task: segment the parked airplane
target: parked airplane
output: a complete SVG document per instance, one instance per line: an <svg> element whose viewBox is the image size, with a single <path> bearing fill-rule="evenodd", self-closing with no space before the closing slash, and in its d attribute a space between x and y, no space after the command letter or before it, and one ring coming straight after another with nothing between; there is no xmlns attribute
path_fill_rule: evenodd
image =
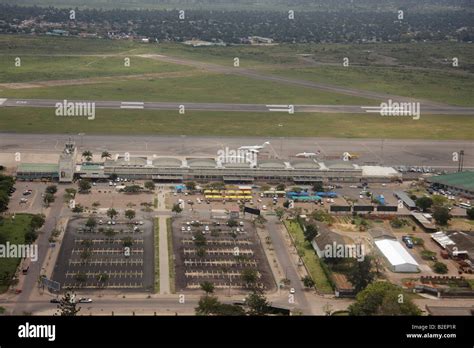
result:
<svg viewBox="0 0 474 348"><path fill-rule="evenodd" d="M319 154L315 153L310 153L302 152L304 153L299 153L295 155L296 157L303 158L310 158L315 157Z"/></svg>
<svg viewBox="0 0 474 348"><path fill-rule="evenodd" d="M266 142L261 145L247 146L242 146L237 149L241 150L246 150L257 153L266 146L270 144L270 142Z"/></svg>

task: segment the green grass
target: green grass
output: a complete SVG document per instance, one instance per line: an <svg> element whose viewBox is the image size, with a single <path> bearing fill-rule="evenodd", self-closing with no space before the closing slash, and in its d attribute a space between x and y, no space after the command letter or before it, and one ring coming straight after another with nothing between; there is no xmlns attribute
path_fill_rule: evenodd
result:
<svg viewBox="0 0 474 348"><path fill-rule="evenodd" d="M409 70L401 68L375 67L346 67L322 66L310 68L297 68L273 70L271 73L289 77L359 89L424 99L442 103L464 106L474 106L474 80L471 74L461 74L445 71Z"/></svg>
<svg viewBox="0 0 474 348"><path fill-rule="evenodd" d="M159 261L159 219L155 217L154 222L154 265L155 269L154 276L155 277L154 282L154 291L155 293L159 293L160 289L160 282Z"/></svg>
<svg viewBox="0 0 474 348"><path fill-rule="evenodd" d="M310 243L305 240L303 233L299 225L296 221L287 220L285 223L286 228L293 238L295 242L298 253L301 253L305 264L315 284L316 289L321 292L326 293L333 293L332 288L329 281L326 276L319 262L319 259L313 248Z"/></svg>
<svg viewBox="0 0 474 348"><path fill-rule="evenodd" d="M121 76L139 74L162 73L193 70L193 68L180 65L171 64L149 59L137 57L130 57L130 67L125 67L124 57L96 56L86 56L82 57L74 56L59 56L55 57L37 56L27 56L21 57L21 67L16 67L14 63L16 56L13 55L9 56L0 56L0 70L2 73L0 76L0 83L11 82L25 82L55 80L62 80L90 78L108 76Z"/></svg>
<svg viewBox="0 0 474 348"><path fill-rule="evenodd" d="M287 85L280 85L265 81L260 81L245 77L206 73L197 73L197 75L189 77L165 78L150 78L142 80L132 80L83 85L40 88L18 89L4 89L1 93L2 97L19 98L60 99L68 99L140 101L193 102L231 103L286 104L341 104L364 105L375 105L373 101L366 99Z"/></svg>
<svg viewBox="0 0 474 348"><path fill-rule="evenodd" d="M474 140L474 117L468 116L421 115L420 120L395 117L388 118L372 115L330 114L312 114L298 113L291 115L280 113L197 112L187 111L185 115L178 115L178 111L132 110L119 110L97 109L95 120L88 120L84 117L63 117L55 116L54 109L38 108L1 108L0 129L5 132L34 133L54 133L77 134L82 132L88 134L127 134L182 135L197 136L201 135L218 136L262 136L285 137L295 136L306 137L370 138L460 140Z"/></svg>
<svg viewBox="0 0 474 348"><path fill-rule="evenodd" d="M32 219L32 215L26 214L16 214L15 219L6 216L0 223L0 234L8 241L12 244L24 244L25 242L24 235ZM7 273L12 277L15 273L17 268L20 263L21 259L17 258L0 258L0 273L2 276ZM8 289L8 285L0 283L0 293L4 292Z"/></svg>
<svg viewBox="0 0 474 348"><path fill-rule="evenodd" d="M176 291L175 269L174 258L173 240L172 235L172 220L169 218L166 219L167 229L167 239L168 247L169 269L170 292L171 293L175 293Z"/></svg>

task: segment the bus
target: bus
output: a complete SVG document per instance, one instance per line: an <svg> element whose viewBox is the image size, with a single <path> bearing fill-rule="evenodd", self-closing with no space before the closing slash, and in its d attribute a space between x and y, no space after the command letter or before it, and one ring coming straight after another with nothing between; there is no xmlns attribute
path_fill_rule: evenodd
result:
<svg viewBox="0 0 474 348"><path fill-rule="evenodd" d="M459 207L465 209L470 209L471 207L472 206L468 203L461 203L460 202Z"/></svg>

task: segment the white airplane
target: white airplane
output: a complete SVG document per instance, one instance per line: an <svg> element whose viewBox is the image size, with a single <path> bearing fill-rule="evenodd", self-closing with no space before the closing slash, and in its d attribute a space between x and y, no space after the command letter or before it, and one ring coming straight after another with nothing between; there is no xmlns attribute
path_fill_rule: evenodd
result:
<svg viewBox="0 0 474 348"><path fill-rule="evenodd" d="M261 145L247 146L242 146L237 149L239 150L246 150L257 153L266 146L270 144L270 142L266 142Z"/></svg>
<svg viewBox="0 0 474 348"><path fill-rule="evenodd" d="M316 157L317 155L317 153L310 153L302 152L304 153L299 153L295 155L296 157L303 158L309 158Z"/></svg>

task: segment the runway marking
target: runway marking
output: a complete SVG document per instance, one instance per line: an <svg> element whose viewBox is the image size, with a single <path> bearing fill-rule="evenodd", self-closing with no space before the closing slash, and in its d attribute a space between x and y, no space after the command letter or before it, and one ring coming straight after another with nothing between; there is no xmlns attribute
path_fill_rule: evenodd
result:
<svg viewBox="0 0 474 348"><path fill-rule="evenodd" d="M144 102L121 102L121 104L120 108L123 109L143 109L144 107Z"/></svg>
<svg viewBox="0 0 474 348"><path fill-rule="evenodd" d="M8 99L2 98L0 98L0 106L4 104L7 100Z"/></svg>
<svg viewBox="0 0 474 348"><path fill-rule="evenodd" d="M294 113L294 106L292 105L266 105L267 108L272 112L286 112L291 114Z"/></svg>

